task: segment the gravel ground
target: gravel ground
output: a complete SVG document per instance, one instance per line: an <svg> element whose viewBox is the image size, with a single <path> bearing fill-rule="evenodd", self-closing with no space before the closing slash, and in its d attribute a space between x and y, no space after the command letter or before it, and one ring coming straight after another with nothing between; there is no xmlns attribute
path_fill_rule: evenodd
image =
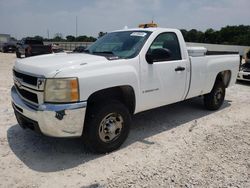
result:
<svg viewBox="0 0 250 188"><path fill-rule="evenodd" d="M119 150L106 155L94 155L86 150L80 139L59 139L44 137L27 130L22 130L16 122L11 106L10 91L12 84L12 68L16 55L0 53L0 171L0 187L130 187L250 187L250 83L239 83L228 89L224 106L218 111L214 112L206 111L203 107L202 98L197 98L142 113L135 116L130 134L127 140Z"/></svg>

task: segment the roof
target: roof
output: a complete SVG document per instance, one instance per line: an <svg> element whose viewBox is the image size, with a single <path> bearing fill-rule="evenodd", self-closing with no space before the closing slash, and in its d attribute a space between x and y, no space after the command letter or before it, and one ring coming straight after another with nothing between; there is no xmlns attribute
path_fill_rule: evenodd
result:
<svg viewBox="0 0 250 188"><path fill-rule="evenodd" d="M157 31L166 31L167 30L172 31L176 30L175 31L178 29L169 28L165 28L155 27L150 27L148 28L135 28L125 29L113 31L111 32L115 32L128 31L148 31L152 32Z"/></svg>

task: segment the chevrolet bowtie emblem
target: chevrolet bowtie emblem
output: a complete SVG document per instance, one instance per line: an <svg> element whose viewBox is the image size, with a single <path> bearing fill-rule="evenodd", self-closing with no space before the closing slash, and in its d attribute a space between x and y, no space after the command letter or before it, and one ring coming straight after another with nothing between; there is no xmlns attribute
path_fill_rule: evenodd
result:
<svg viewBox="0 0 250 188"><path fill-rule="evenodd" d="M15 83L18 88L21 88L22 86L21 82L19 80L15 80Z"/></svg>
<svg viewBox="0 0 250 188"><path fill-rule="evenodd" d="M43 83L43 80L39 79L38 78L37 85L37 86L39 90L42 85Z"/></svg>

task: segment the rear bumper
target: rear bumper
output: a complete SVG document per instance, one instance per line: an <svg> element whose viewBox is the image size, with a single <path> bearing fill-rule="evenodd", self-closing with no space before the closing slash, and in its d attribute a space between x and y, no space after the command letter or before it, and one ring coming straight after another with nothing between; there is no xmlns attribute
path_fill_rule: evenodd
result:
<svg viewBox="0 0 250 188"><path fill-rule="evenodd" d="M237 80L239 80L250 81L250 72L245 72L241 71L238 73Z"/></svg>
<svg viewBox="0 0 250 188"><path fill-rule="evenodd" d="M3 50L7 52L11 51L12 52L16 51L16 47L14 46L5 46L4 48L3 46Z"/></svg>
<svg viewBox="0 0 250 188"><path fill-rule="evenodd" d="M82 135L86 110L87 102L83 102L71 104L43 104L36 108L27 104L21 99L17 93L14 87L11 90L12 104L17 120L21 127L25 128L29 128L37 132L39 132L45 135L55 137L79 137Z"/></svg>

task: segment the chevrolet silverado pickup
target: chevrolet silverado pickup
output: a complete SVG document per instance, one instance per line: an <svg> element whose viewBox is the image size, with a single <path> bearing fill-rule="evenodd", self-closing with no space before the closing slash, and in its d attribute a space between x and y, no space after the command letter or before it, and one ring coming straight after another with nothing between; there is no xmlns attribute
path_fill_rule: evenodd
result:
<svg viewBox="0 0 250 188"><path fill-rule="evenodd" d="M86 145L95 152L102 153L110 152L120 147L127 137L131 123L131 116L140 112L203 95L205 107L209 110L217 110L222 106L227 88L235 83L239 67L239 55L206 55L207 50L202 47L193 47L187 48L183 37L180 31L176 29L156 28L138 28L136 29L128 29L111 32L99 39L82 53L64 53L44 55L25 59L18 59L13 68L14 85L11 90L13 108L19 125L24 128L28 128L48 136L57 137L82 137Z"/></svg>

